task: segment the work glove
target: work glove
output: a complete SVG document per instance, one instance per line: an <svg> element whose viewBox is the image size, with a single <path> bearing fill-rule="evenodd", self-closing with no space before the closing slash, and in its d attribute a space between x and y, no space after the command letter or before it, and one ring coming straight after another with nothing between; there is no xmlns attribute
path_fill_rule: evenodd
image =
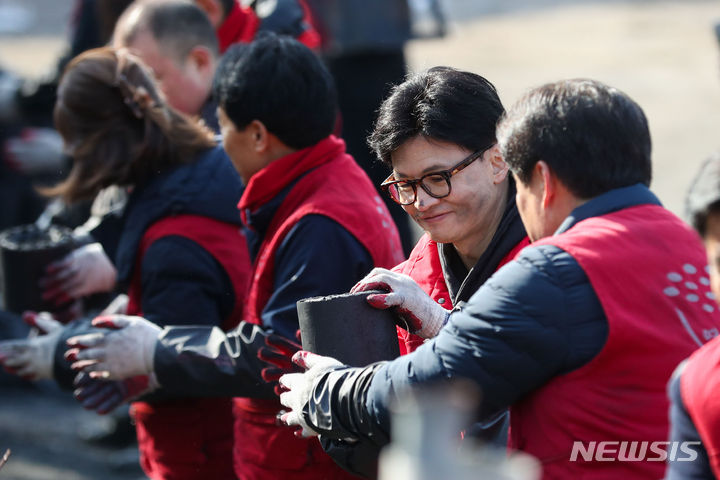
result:
<svg viewBox="0 0 720 480"><path fill-rule="evenodd" d="M263 380L269 383L277 382L282 375L290 373L299 373L304 372L302 368L292 362L292 356L302 349L301 345L280 335L273 333L269 333L265 340L265 346L258 348L257 357L268 365L261 370L261 376ZM274 387L275 392L279 397L285 390L278 382ZM300 332L298 329L298 337Z"/></svg>
<svg viewBox="0 0 720 480"><path fill-rule="evenodd" d="M399 326L423 338L434 338L446 323L449 317L449 312L429 297L412 278L406 275L380 268L374 268L369 274L352 288L351 293L373 290L383 290L389 293L379 293L368 295L367 302L375 308L383 309L393 308L400 318Z"/></svg>
<svg viewBox="0 0 720 480"><path fill-rule="evenodd" d="M122 404L133 400L153 391L159 387L154 374L133 377L120 381L110 381L91 378L89 374L82 372L76 376L74 383L75 389L73 393L75 398L86 410L92 410L101 415L107 414Z"/></svg>
<svg viewBox="0 0 720 480"><path fill-rule="evenodd" d="M306 370L304 373L294 373L282 375L279 380L280 385L287 390L280 395L280 403L290 410L284 413L280 417L281 422L288 426L296 427L295 435L299 437L308 437L320 435L306 422L303 413L304 409L310 398L315 381L324 374L344 365L334 358L317 355L307 351L302 350L295 353L292 358L293 363Z"/></svg>
<svg viewBox="0 0 720 480"><path fill-rule="evenodd" d="M17 340L9 340L0 342L0 362L9 373L19 376L28 380L53 379L53 361L56 348L62 331L63 325L46 312L37 313L28 311L23 314L23 321L36 328L40 335Z"/></svg>
<svg viewBox="0 0 720 480"><path fill-rule="evenodd" d="M141 317L120 315L96 317L91 324L100 329L109 329L72 337L66 341L70 349L65 353L65 358L72 363L71 368L88 373L90 377L108 380L123 380L135 376L152 374L154 367L153 362L157 341L162 331L160 327Z"/></svg>
<svg viewBox="0 0 720 480"><path fill-rule="evenodd" d="M52 263L46 269L45 275L40 281L40 286L43 290L42 299L56 305L61 305L72 299L77 299L94 293L109 292L114 288L117 276L117 271L99 243L92 243L76 249L60 260Z"/></svg>
<svg viewBox="0 0 720 480"><path fill-rule="evenodd" d="M4 144L6 161L14 169L28 175L57 172L63 165L65 161L62 138L57 131L51 128L26 128L21 131L19 136L8 139Z"/></svg>

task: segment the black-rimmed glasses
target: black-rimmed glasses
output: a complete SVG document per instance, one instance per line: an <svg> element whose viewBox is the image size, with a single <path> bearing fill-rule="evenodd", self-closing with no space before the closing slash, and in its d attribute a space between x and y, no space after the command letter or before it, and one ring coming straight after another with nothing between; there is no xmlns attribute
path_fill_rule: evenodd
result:
<svg viewBox="0 0 720 480"><path fill-rule="evenodd" d="M423 175L420 179L404 180L393 180L393 173L381 184L381 188L388 193L393 200L401 205L408 205L413 204L416 200L418 184L429 195L435 198L443 198L450 195L452 189L451 182L451 177L465 168L482 155L495 144L474 152L454 166L446 170L433 172Z"/></svg>

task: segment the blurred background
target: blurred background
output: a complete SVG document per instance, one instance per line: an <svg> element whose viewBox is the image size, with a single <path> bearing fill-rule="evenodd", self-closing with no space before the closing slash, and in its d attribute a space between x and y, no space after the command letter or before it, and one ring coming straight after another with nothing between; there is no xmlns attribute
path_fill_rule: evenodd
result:
<svg viewBox="0 0 720 480"><path fill-rule="evenodd" d="M413 0L415 30L419 37L409 42L405 50L411 71L446 64L479 73L494 83L507 107L528 88L561 78L590 77L622 89L642 106L648 118L653 140L654 177L652 187L666 206L682 216L684 194L701 161L720 147L720 49L714 25L720 21L720 0L440 0L446 23L444 35L439 31L430 0ZM0 472L0 479L142 479L134 446L123 449L88 443L82 439L103 428L105 419L81 410L66 393L54 392L50 386L33 387L50 393L52 400L20 390L0 386L0 457L7 447L14 449L9 461ZM66 0L0 0L0 66L24 76L39 77L50 71L67 44L67 30L73 2Z"/></svg>

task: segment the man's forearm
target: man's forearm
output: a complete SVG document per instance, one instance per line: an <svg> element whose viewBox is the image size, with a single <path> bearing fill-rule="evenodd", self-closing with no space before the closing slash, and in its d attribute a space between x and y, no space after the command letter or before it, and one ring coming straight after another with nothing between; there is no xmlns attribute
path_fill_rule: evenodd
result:
<svg viewBox="0 0 720 480"><path fill-rule="evenodd" d="M312 399L305 414L308 424L326 438L346 439L351 438L361 438L369 440L379 446L383 446L389 442L389 425L381 425L369 412L367 408L367 394L370 383L374 375L382 366L385 362L380 362L364 368L345 368L326 373L313 388Z"/></svg>

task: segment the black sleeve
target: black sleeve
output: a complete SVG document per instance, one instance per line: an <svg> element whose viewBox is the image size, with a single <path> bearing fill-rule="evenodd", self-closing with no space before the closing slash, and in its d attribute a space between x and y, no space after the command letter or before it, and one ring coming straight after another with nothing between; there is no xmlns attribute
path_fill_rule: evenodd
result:
<svg viewBox="0 0 720 480"><path fill-rule="evenodd" d="M670 442L698 442L688 447L697 453L697 458L692 461L669 461L666 473L665 480L701 480L714 478L706 449L702 445L700 436L686 409L681 393L680 385L683 371L686 362L682 362L677 368L670 380L668 387L668 394L670 401Z"/></svg>
<svg viewBox="0 0 720 480"><path fill-rule="evenodd" d="M262 328L242 321L233 331L225 333L218 327L166 327L157 343L154 359L155 372L159 383L166 392L180 395L205 397L220 396L236 396L268 398L274 398L273 384L264 382L259 373L267 365L257 358L257 351L264 343L265 333Z"/></svg>
<svg viewBox="0 0 720 480"><path fill-rule="evenodd" d="M529 392L536 389L553 377L581 367L599 353L607 338L608 326L603 310L585 274L573 258L557 247L527 248L518 260L509 263L484 284L461 310L455 311L437 337L427 342L414 352L390 362L360 369L344 369L325 374L315 386L306 417L324 433L337 438L355 437L381 439L389 434L389 405L412 386L443 382L457 378L470 379L481 388L483 401L478 415L482 419L505 409ZM314 405L329 405L330 408L312 410Z"/></svg>
<svg viewBox="0 0 720 480"><path fill-rule="evenodd" d="M219 327L232 310L235 300L234 289L224 269L206 250L191 240L178 236L168 236L155 241L146 251L142 264L142 309L144 317L159 325L174 325L165 331L156 348L155 367L159 383L167 394L191 396L270 396L273 386L267 386L259 377L263 366L256 357L257 349L264 344L262 331L251 325L243 325L227 336Z"/></svg>
<svg viewBox="0 0 720 480"><path fill-rule="evenodd" d="M181 391L187 395L263 397L272 392L271 385L260 381L260 372L266 365L256 358L257 349L264 343L262 329L271 330L293 340L298 326L296 301L307 297L346 292L372 268L372 259L359 242L337 223L323 216L311 215L302 219L289 233L276 253L274 291L262 314L262 328L243 323L236 329L226 334L217 328L197 327L166 327L157 347L155 357L155 372L161 385L170 391Z"/></svg>
<svg viewBox="0 0 720 480"><path fill-rule="evenodd" d="M176 236L168 236L157 240L146 250L141 267L142 296L141 300L143 316L157 325L198 325L219 326L232 310L235 300L234 289L227 274L218 262L206 250L196 243L184 237Z"/></svg>

